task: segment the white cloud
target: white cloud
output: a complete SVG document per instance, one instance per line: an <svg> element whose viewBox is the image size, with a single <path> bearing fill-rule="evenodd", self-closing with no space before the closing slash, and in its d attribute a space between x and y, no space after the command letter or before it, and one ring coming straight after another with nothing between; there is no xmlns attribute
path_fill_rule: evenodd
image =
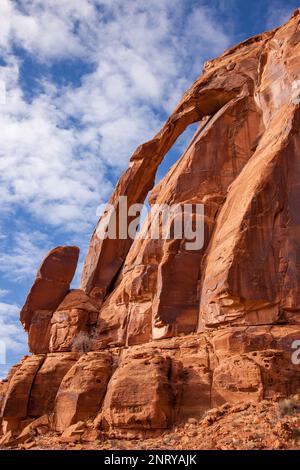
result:
<svg viewBox="0 0 300 470"><path fill-rule="evenodd" d="M25 48L28 52L36 54L40 60L51 58L76 56L84 54L84 49L79 38L75 35L73 30L75 22L85 17L84 12L81 8L87 8L89 4L87 0L70 2L58 0L47 0L47 7L44 2L37 0L23 0L18 3L11 0L1 0L0 7L1 20L0 25L3 31L1 43L2 47L9 48L12 43ZM94 8L90 8L91 14Z"/></svg>
<svg viewBox="0 0 300 470"><path fill-rule="evenodd" d="M26 352L27 335L19 322L12 322L8 317L2 318L0 316L0 340L5 343L7 353L22 354Z"/></svg>
<svg viewBox="0 0 300 470"><path fill-rule="evenodd" d="M27 352L27 336L18 319L20 309L17 305L0 302L0 379L6 376L10 366L9 362L9 358L13 357L17 360Z"/></svg>
<svg viewBox="0 0 300 470"><path fill-rule="evenodd" d="M0 363L0 380L5 379L7 376L11 366L9 364L5 365L1 365Z"/></svg>
<svg viewBox="0 0 300 470"><path fill-rule="evenodd" d="M16 317L18 314L20 310L20 308L16 305L9 304L1 302L0 303L0 318L5 318L3 317L9 316Z"/></svg>
<svg viewBox="0 0 300 470"><path fill-rule="evenodd" d="M0 298L2 298L6 296L10 293L10 290L6 289L0 289Z"/></svg>
<svg viewBox="0 0 300 470"><path fill-rule="evenodd" d="M3 277L19 282L27 278L33 279L39 266L41 261L46 253L50 249L48 238L45 234L35 230L30 232L15 232L11 241L11 245L9 249L7 249L7 245L1 246L0 257L0 271L3 275ZM0 316L1 314L1 302L0 304Z"/></svg>
<svg viewBox="0 0 300 470"><path fill-rule="evenodd" d="M111 184L105 180L103 165L98 156L92 153L90 148L84 151L79 132L74 129L66 129L62 127L62 110L56 108L52 102L51 97L44 94L40 95L30 104L25 102L16 83L7 93L7 105L2 107L0 115L1 136L0 149L0 181L1 203L2 207L12 206L23 207L40 221L55 225L66 224L66 229L78 229L78 222L83 228L90 220L94 223L94 208L102 197L106 199L111 189Z"/></svg>

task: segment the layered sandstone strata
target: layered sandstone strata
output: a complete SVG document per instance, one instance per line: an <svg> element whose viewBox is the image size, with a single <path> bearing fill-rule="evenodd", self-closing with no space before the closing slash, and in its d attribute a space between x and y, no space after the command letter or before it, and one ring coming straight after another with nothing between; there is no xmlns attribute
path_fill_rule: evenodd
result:
<svg viewBox="0 0 300 470"><path fill-rule="evenodd" d="M189 417L200 416L212 407L228 402L284 398L298 391L300 383L300 367L291 362L293 341L300 339L300 80L300 15L298 9L289 22L280 28L254 37L225 52L222 56L205 64L203 73L185 94L173 113L155 137L138 148L131 157L128 169L120 179L110 201L118 215L120 196L128 196L128 205L144 202L149 192L149 203L164 205L203 204L205 210L203 218L205 242L201 249L189 250L185 239L146 239L142 236L152 221L147 218L134 242L130 237L101 238L95 229L85 261L80 289L70 290L78 259L78 248L61 246L50 252L43 262L21 313L21 320L29 336L29 347L33 355L24 359L1 385L0 398L2 405L3 431L14 432L26 426L31 420L47 416L53 429L61 432L80 421L93 420L96 427L114 435L156 434ZM157 168L180 134L193 122L199 122L198 128L187 149L162 180L153 189Z"/></svg>

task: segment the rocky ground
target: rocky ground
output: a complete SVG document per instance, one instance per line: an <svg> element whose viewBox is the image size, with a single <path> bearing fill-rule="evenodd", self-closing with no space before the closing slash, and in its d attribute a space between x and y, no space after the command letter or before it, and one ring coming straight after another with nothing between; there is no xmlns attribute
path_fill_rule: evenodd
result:
<svg viewBox="0 0 300 470"><path fill-rule="evenodd" d="M78 423L62 435L53 432L44 434L43 426L39 429L34 431L21 443L16 443L1 447L7 449L48 450L52 449L63 450L167 450L260 450L300 450L300 397L297 395L281 402L264 401L257 403L246 403L234 405L227 404L211 410L200 420L190 418L188 422L164 433L159 438L137 439L126 440L109 437L93 428L91 423Z"/></svg>

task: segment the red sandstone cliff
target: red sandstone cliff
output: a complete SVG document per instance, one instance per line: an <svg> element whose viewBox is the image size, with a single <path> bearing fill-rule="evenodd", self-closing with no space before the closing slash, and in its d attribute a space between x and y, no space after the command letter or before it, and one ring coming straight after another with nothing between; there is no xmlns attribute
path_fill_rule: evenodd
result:
<svg viewBox="0 0 300 470"><path fill-rule="evenodd" d="M300 14L298 9L288 23L276 30L259 35L236 46L205 65L203 73L185 94L172 115L153 139L137 148L130 160L129 167L120 179L110 201L118 211L119 196L128 196L128 205L143 202L151 189L150 203L169 204L204 203L205 245L201 250L188 251L183 240L125 239L101 240L94 231L85 261L80 289L69 290L79 257L77 247L59 247L51 251L43 262L21 313L21 321L28 334L32 356L24 358L12 371L0 389L3 443L15 438L25 426L41 418L43 425L61 432L79 421L94 420L94 427L114 436L156 435L178 423L197 417L201 418L206 411L222 404L283 398L296 393L300 385L300 367L291 363L292 342L300 337L300 81ZM193 122L199 122L198 129L186 151L157 186L153 188L157 168L180 134ZM86 346L88 353L75 345L79 338ZM147 219L141 232L147 228Z"/></svg>

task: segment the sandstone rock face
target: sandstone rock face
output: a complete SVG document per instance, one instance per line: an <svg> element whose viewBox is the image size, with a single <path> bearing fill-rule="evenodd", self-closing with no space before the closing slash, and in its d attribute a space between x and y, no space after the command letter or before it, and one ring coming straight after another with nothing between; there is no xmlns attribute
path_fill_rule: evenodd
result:
<svg viewBox="0 0 300 470"><path fill-rule="evenodd" d="M91 436L101 433L129 437L157 433L189 418L201 417L213 407L231 403L281 399L298 392L300 384L300 366L292 361L293 343L300 338L300 16L298 9L291 19L280 28L254 37L226 51L222 56L206 63L203 73L185 94L173 113L153 139L137 148L130 160L129 167L120 179L110 201L118 216L121 210L121 196L127 196L127 204L143 203L147 196L156 218L147 217L134 241L126 234L115 239L100 237L98 228L111 220L112 214L102 216L90 242L83 270L80 289L69 290L79 257L77 247L59 247L50 252L44 260L21 313L21 320L29 336L29 345L33 356L24 358L0 387L1 415L5 444L33 420L47 416L53 429L67 433L61 438L78 440L84 432ZM202 221L204 244L194 250L189 247L187 237L165 239L143 237L153 223L163 228L157 204L179 207L185 204L203 204L204 213L190 215L191 226ZM157 168L180 134L193 122L198 122L198 127L187 149L162 180L154 187ZM173 213L164 228L173 230L176 217ZM94 421L94 429L85 430L83 423Z"/></svg>
<svg viewBox="0 0 300 470"><path fill-rule="evenodd" d="M111 373L111 357L109 353L99 352L92 352L82 356L66 374L61 382L56 398L54 410L54 426L56 430L63 431L71 425L81 420L95 417L101 407L106 391L107 386Z"/></svg>
<svg viewBox="0 0 300 470"><path fill-rule="evenodd" d="M102 418L102 424L104 428L110 427L115 430L141 429L146 430L165 429L169 426L171 422L174 400L171 384L169 377L171 370L171 363L170 358L155 354L139 353L141 354L130 355L122 360L112 378L108 388L103 409Z"/></svg>
<svg viewBox="0 0 300 470"><path fill-rule="evenodd" d="M39 416L48 415L53 429L62 432L78 422L94 419L94 425L102 431L115 436L136 437L143 435L156 435L174 424L191 418L200 417L211 408L226 403L236 403L249 400L257 402L263 399L280 399L298 392L300 385L300 368L291 362L291 342L300 335L300 327L286 326L231 327L218 331L175 337L133 346L126 350L111 347L109 351L97 351L84 354L71 352L25 357L10 380L2 409L3 431L17 433Z"/></svg>
<svg viewBox="0 0 300 470"><path fill-rule="evenodd" d="M214 229L216 215L225 199L228 185L232 183L252 154L260 129L260 113L255 111L256 107L252 99L242 97L226 105L208 122L203 131L201 125L195 135L192 144L172 171L164 179L154 191L150 200L158 204L168 204L203 203L205 208L204 228L205 232L205 246L201 250L189 251L185 249L185 240L151 240L138 238L133 244L124 264L119 283L102 306L97 325L98 337L104 344L132 345L167 336L191 333L197 329L199 313L198 284L202 274L201 267L207 244ZM209 159L202 158L209 153Z"/></svg>
<svg viewBox="0 0 300 470"><path fill-rule="evenodd" d="M25 329L28 333L30 351L36 353L47 353L49 349L50 329L52 314L67 294L77 266L79 251L78 247L57 247L49 252L43 261L37 273L35 281L30 291L20 314L20 319Z"/></svg>
<svg viewBox="0 0 300 470"><path fill-rule="evenodd" d="M63 379L71 367L75 364L78 359L78 354L66 353L68 354L48 354L45 359L42 365L38 371L35 377L34 383L31 390L30 399L28 403L28 416L32 418L36 418L52 412L54 407L54 403L58 390Z"/></svg>
<svg viewBox="0 0 300 470"><path fill-rule="evenodd" d="M71 351L74 339L82 332L90 332L96 323L98 315L98 311L94 304L90 300L86 293L80 290L73 290L69 292L53 314L52 316L50 333L49 346L50 351L54 352L65 351Z"/></svg>

